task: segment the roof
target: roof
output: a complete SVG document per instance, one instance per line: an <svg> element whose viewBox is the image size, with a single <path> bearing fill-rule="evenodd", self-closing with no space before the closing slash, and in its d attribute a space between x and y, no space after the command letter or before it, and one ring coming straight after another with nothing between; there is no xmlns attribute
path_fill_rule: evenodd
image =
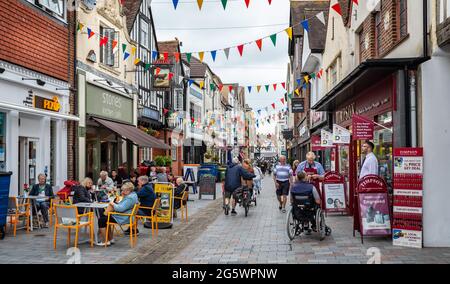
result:
<svg viewBox="0 0 450 284"><path fill-rule="evenodd" d="M196 57L192 56L189 64L190 68L190 77L193 78L205 78L206 74L207 65L203 63L198 59ZM187 62L187 59L185 54L183 54L182 57L183 61Z"/></svg>
<svg viewBox="0 0 450 284"><path fill-rule="evenodd" d="M312 10L310 11L305 11L307 18L310 18L309 22L310 22L309 26L310 32L306 33L308 34L309 48L314 52L321 52L325 49L325 45L327 32L327 25L322 23L315 15L317 15L317 10ZM328 8L325 12L325 19L328 19Z"/></svg>
<svg viewBox="0 0 450 284"><path fill-rule="evenodd" d="M164 62L164 60L156 60L162 64L166 63L170 63L168 64L175 62L175 57L174 53L180 53L180 44L177 38L176 40L167 41L163 41L157 42L158 50L161 56L164 52L168 52L168 62Z"/></svg>
<svg viewBox="0 0 450 284"><path fill-rule="evenodd" d="M317 19L316 15L321 12L325 12L325 18L327 22L330 4L330 1L326 0L317 0L313 1L291 1L290 12L290 22L293 27L293 36L304 36L304 31L303 27L300 23L306 19L309 19L311 29L317 23L321 24L320 20Z"/></svg>
<svg viewBox="0 0 450 284"><path fill-rule="evenodd" d="M135 21L138 14L139 13L142 0L124 0L123 7L123 13L125 14L126 18L127 29L129 33L131 33Z"/></svg>

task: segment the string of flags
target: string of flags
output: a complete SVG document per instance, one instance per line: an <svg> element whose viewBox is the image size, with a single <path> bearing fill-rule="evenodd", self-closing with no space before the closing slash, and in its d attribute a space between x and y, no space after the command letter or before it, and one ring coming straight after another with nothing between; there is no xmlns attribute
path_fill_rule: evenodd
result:
<svg viewBox="0 0 450 284"><path fill-rule="evenodd" d="M206 1L202 0L196 0L197 4L198 7L201 12L203 5L203 3ZM228 1L234 1L232 0L222 0L220 1L224 10L226 10L227 5ZM176 10L179 3L179 0L172 0L173 5L175 10ZM251 0L239 0L244 2L247 8L249 8ZM268 4L270 5L272 4L272 0L268 0ZM236 1L238 0L233 0Z"/></svg>

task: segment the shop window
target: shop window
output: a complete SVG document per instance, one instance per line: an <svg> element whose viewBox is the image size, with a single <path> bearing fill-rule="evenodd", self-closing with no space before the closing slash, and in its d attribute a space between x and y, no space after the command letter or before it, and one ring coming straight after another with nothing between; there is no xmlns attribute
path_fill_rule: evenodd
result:
<svg viewBox="0 0 450 284"><path fill-rule="evenodd" d="M407 25L407 0L398 0L397 5L398 26L397 24L398 33L397 31L400 40L407 36L408 32Z"/></svg>
<svg viewBox="0 0 450 284"><path fill-rule="evenodd" d="M119 47L119 43L117 42L116 46L114 48L113 46L113 42L118 40L119 38L118 32L111 28L110 28L102 26L100 28L100 33L102 37L106 37L107 39L107 43L101 46L100 49L100 62L105 65L116 68L118 68L119 60L118 55L119 57L119 52L117 52Z"/></svg>
<svg viewBox="0 0 450 284"><path fill-rule="evenodd" d="M387 183L390 189L392 186L392 179L393 147L393 143L392 112L387 112L376 117L376 122L384 127L378 127L375 129L373 142L375 146L374 153L377 156L379 165L379 176L383 178Z"/></svg>
<svg viewBox="0 0 450 284"><path fill-rule="evenodd" d="M66 3L69 1L59 0L28 0L28 1L37 7L51 15L61 20L65 20L66 18Z"/></svg>
<svg viewBox="0 0 450 284"><path fill-rule="evenodd" d="M0 171L6 171L6 114L1 112L0 113Z"/></svg>

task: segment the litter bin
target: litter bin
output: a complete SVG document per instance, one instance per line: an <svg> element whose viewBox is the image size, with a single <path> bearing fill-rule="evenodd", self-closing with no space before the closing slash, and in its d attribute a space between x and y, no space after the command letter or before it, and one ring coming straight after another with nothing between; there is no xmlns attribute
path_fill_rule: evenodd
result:
<svg viewBox="0 0 450 284"><path fill-rule="evenodd" d="M5 228L7 218L8 206L9 197L10 183L12 172L0 172L0 239L3 239L5 235L4 226Z"/></svg>

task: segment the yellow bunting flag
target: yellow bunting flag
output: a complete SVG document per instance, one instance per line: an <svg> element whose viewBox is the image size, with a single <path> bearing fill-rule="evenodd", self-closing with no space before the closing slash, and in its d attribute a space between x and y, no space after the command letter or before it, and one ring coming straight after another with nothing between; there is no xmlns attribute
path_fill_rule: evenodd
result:
<svg viewBox="0 0 450 284"><path fill-rule="evenodd" d="M204 85L204 81L201 81L199 84L201 89L203 89Z"/></svg>
<svg viewBox="0 0 450 284"><path fill-rule="evenodd" d="M134 65L137 65L142 61L138 58L136 58L134 62Z"/></svg>
<svg viewBox="0 0 450 284"><path fill-rule="evenodd" d="M261 86L260 85L258 86L257 87L258 94L260 92Z"/></svg>
<svg viewBox="0 0 450 284"><path fill-rule="evenodd" d="M301 96L300 95L299 89L296 89L295 92L297 95L297 96Z"/></svg>
<svg viewBox="0 0 450 284"><path fill-rule="evenodd" d="M285 31L287 34L290 40L292 40L293 30L293 29L294 28L290 27L286 29L285 30Z"/></svg>
<svg viewBox="0 0 450 284"><path fill-rule="evenodd" d="M304 76L304 79L306 83L309 83L309 79L310 80L308 75Z"/></svg>
<svg viewBox="0 0 450 284"><path fill-rule="evenodd" d="M203 62L204 56L204 52L203 51L198 53L200 61Z"/></svg>
<svg viewBox="0 0 450 284"><path fill-rule="evenodd" d="M133 57L136 53L137 48L133 46L131 49L131 50Z"/></svg>
<svg viewBox="0 0 450 284"><path fill-rule="evenodd" d="M203 1L204 0L197 0L198 6L200 11L202 9Z"/></svg>

